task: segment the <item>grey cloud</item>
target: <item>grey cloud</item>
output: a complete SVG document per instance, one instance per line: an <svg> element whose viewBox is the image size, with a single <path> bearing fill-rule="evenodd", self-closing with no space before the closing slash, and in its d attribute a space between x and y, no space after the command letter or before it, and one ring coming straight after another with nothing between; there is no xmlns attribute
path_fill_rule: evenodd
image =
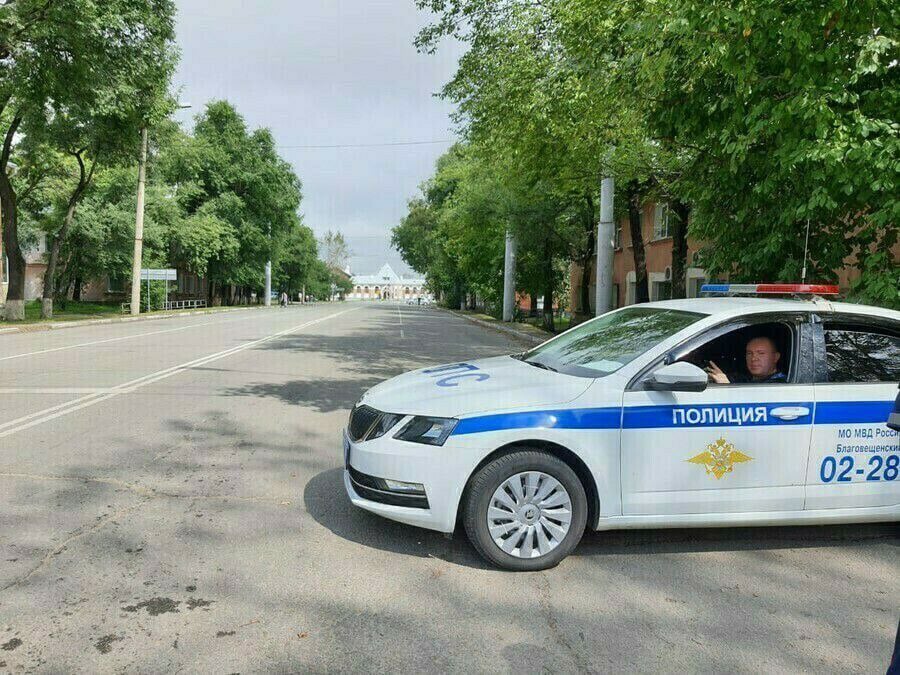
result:
<svg viewBox="0 0 900 675"><path fill-rule="evenodd" d="M416 32L429 18L416 10L412 0L177 0L179 12L178 35L183 58L175 81L183 99L191 102L195 108L182 116L187 120L208 100L224 97L234 103L252 127L271 127L279 146L355 144L452 139L449 106L432 95L452 76L461 48L451 43L436 55L419 55L411 43ZM361 273L376 271L382 258L402 267L389 245L390 228L404 215L406 201L415 194L418 184L430 175L435 161L448 144L393 147L308 149L282 147L279 152L293 164L304 185L303 211L308 225L318 232L336 228L346 234L354 251L354 267Z"/></svg>

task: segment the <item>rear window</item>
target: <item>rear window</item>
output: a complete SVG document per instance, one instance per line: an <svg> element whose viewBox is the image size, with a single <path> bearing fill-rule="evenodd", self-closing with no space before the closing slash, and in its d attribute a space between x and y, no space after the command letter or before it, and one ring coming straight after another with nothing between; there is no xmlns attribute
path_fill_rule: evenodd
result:
<svg viewBox="0 0 900 675"><path fill-rule="evenodd" d="M595 378L611 374L664 340L703 318L706 314L667 309L640 307L629 307L603 316L574 328L552 341L536 348L518 358L535 366L571 375Z"/></svg>
<svg viewBox="0 0 900 675"><path fill-rule="evenodd" d="M825 348L827 381L834 383L871 382L900 382L900 334L887 328L873 327L865 327L860 325L831 323L825 325Z"/></svg>

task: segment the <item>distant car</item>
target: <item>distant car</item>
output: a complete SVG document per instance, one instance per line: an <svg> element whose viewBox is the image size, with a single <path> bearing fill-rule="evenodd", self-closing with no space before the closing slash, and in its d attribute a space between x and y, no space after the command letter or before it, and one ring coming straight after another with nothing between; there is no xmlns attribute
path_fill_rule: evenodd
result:
<svg viewBox="0 0 900 675"><path fill-rule="evenodd" d="M354 505L394 520L451 534L460 523L477 550L494 565L515 570L539 570L555 565L575 548L585 528L606 529L891 521L900 520L900 434L885 427L900 378L900 311L822 300L713 297L628 306L586 322L525 353L425 368L395 377L368 390L353 409L344 436L345 489ZM764 382L747 377L752 357L744 349L759 336L772 341L780 377ZM704 366L711 362L732 375L730 384L710 384Z"/></svg>

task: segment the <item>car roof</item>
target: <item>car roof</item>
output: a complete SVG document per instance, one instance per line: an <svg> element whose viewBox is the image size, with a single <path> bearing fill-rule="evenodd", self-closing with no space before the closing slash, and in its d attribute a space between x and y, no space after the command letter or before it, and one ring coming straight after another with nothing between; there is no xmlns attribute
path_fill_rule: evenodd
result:
<svg viewBox="0 0 900 675"><path fill-rule="evenodd" d="M798 299L747 297L735 296L733 297L707 297L661 301L648 303L642 306L664 309L670 309L700 313L708 315L735 316L754 313L777 312L814 311L822 313L848 313L900 320L900 312L880 307L840 302L833 302L824 298Z"/></svg>

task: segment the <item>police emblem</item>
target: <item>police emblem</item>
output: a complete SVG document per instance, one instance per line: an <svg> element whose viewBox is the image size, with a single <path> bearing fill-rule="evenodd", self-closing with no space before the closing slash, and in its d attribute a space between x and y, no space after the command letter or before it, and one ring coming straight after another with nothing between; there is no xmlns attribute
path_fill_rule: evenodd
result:
<svg viewBox="0 0 900 675"><path fill-rule="evenodd" d="M702 465L704 465L707 475L713 475L717 480L721 479L724 475L733 471L735 463L750 462L753 458L735 449L734 445L728 442L723 437L708 445L705 451L685 461Z"/></svg>

